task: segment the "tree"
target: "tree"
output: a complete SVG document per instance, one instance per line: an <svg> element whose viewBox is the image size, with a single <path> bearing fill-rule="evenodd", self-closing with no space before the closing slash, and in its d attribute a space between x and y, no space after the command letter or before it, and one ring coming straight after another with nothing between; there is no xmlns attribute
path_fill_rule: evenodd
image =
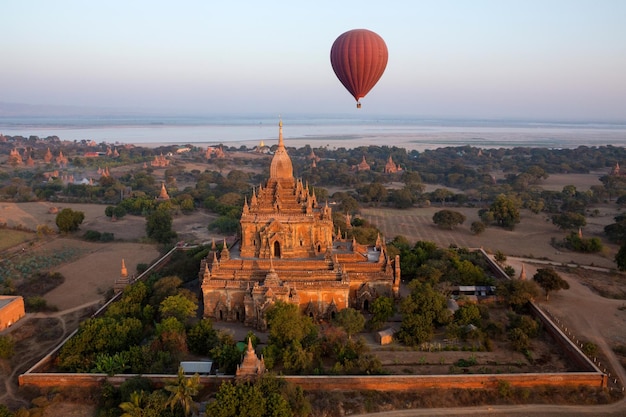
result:
<svg viewBox="0 0 626 417"><path fill-rule="evenodd" d="M472 232L476 235L478 235L484 232L486 228L485 224L483 222L479 221L473 221L470 228Z"/></svg>
<svg viewBox="0 0 626 417"><path fill-rule="evenodd" d="M162 317L174 317L183 323L187 320L195 316L198 308L198 305L181 294L177 294L166 298L162 301L159 307L159 311Z"/></svg>
<svg viewBox="0 0 626 417"><path fill-rule="evenodd" d="M471 324L475 325L479 325L481 318L481 314L479 309L477 305L473 303L467 303L459 307L459 309L454 312L454 319L458 324L463 326Z"/></svg>
<svg viewBox="0 0 626 417"><path fill-rule="evenodd" d="M363 330L365 322L364 316L358 311L352 308L348 307L338 312L333 320L336 325L343 328L350 339L352 335L357 333Z"/></svg>
<svg viewBox="0 0 626 417"><path fill-rule="evenodd" d="M462 224L466 219L465 215L459 212L451 210L440 210L433 215L433 222L440 227L449 229L453 229L457 225Z"/></svg>
<svg viewBox="0 0 626 417"><path fill-rule="evenodd" d="M58 213L56 217L55 223L61 232L66 233L72 232L78 230L79 226L83 221L85 217L84 213L80 211L75 211L69 208L65 208Z"/></svg>
<svg viewBox="0 0 626 417"><path fill-rule="evenodd" d="M430 284L421 282L414 280L409 285L411 289L410 295L403 300L401 307L401 311L403 315L400 331L398 333L398 339L408 345L418 345L431 339L434 331L434 326L447 324L450 320L450 314L447 308L446 297L441 293L435 290Z"/></svg>
<svg viewBox="0 0 626 417"><path fill-rule="evenodd" d="M557 272L552 269L548 268L537 269L537 273L533 276L533 280L544 290L547 302L551 291L557 291L561 289L569 289L569 285Z"/></svg>
<svg viewBox="0 0 626 417"><path fill-rule="evenodd" d="M404 209L412 207L414 201L413 196L411 190L407 185L401 189L392 190L391 194L389 198L390 202L393 203L394 207L400 209Z"/></svg>
<svg viewBox="0 0 626 417"><path fill-rule="evenodd" d="M144 417L144 410L142 406L144 394L145 396L144 391L135 391L130 394L130 399L126 402L122 402L118 407L122 409L123 413L121 417Z"/></svg>
<svg viewBox="0 0 626 417"><path fill-rule="evenodd" d="M179 367L176 381L165 386L166 391L171 392L167 404L172 411L177 405L182 409L185 416L187 416L197 411L197 407L193 399L194 396L197 395L202 386L200 383L200 378L198 374L194 374L191 378L185 377L184 372L182 367Z"/></svg>
<svg viewBox="0 0 626 417"><path fill-rule="evenodd" d="M529 302L534 300L539 294L539 289L534 281L526 280L512 279L504 281L503 285L497 287L497 294L501 297L505 303L514 309L518 310L525 306Z"/></svg>
<svg viewBox="0 0 626 417"><path fill-rule="evenodd" d="M626 243L623 243L614 258L618 268L621 271L626 271Z"/></svg>
<svg viewBox="0 0 626 417"><path fill-rule="evenodd" d="M127 213L126 209L122 206L120 205L114 207L112 215L118 219L120 219L124 217Z"/></svg>
<svg viewBox="0 0 626 417"><path fill-rule="evenodd" d="M444 206L447 199L451 198L454 194L453 192L445 188L437 188L431 193L431 197L433 200L440 201L442 206Z"/></svg>
<svg viewBox="0 0 626 417"><path fill-rule="evenodd" d="M504 265L507 259L506 255L501 251L499 250L497 250L494 255L494 260L500 265Z"/></svg>
<svg viewBox="0 0 626 417"><path fill-rule="evenodd" d="M516 203L513 199L508 197L501 193L491 205L489 211L493 213L493 217L495 222L502 227L507 228L512 230L516 224L520 222L520 213Z"/></svg>
<svg viewBox="0 0 626 417"><path fill-rule="evenodd" d="M568 212L557 214L552 216L552 223L558 227L562 230L570 230L577 229L586 225L586 220L584 215L578 213L572 212Z"/></svg>
<svg viewBox="0 0 626 417"><path fill-rule="evenodd" d="M284 347L295 341L300 342L306 337L316 332L316 328L310 317L301 314L297 305L278 301L267 311L266 316L269 329L269 338L280 347Z"/></svg>
<svg viewBox="0 0 626 417"><path fill-rule="evenodd" d="M15 344L14 340L8 335L0 335L0 359L7 359L11 358L14 354L15 350L14 348Z"/></svg>
<svg viewBox="0 0 626 417"><path fill-rule="evenodd" d="M187 331L187 343L190 351L196 354L207 356L210 352L219 342L217 331L214 329L210 320L205 318L201 320Z"/></svg>
<svg viewBox="0 0 626 417"><path fill-rule="evenodd" d="M389 297L381 296L373 301L370 306L370 310L373 315L370 321L369 326L374 329L379 327L388 320L395 314L395 307L393 299Z"/></svg>
<svg viewBox="0 0 626 417"><path fill-rule="evenodd" d="M157 242L167 244L178 235L172 229L172 224L173 222L172 217L169 211L165 209L157 209L146 217L146 232L148 237L157 241Z"/></svg>

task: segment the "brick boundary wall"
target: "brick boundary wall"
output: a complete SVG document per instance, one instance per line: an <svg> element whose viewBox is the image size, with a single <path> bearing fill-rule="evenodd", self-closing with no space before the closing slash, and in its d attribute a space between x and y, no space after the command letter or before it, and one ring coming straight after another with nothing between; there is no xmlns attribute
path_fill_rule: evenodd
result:
<svg viewBox="0 0 626 417"><path fill-rule="evenodd" d="M349 391L362 390L407 391L436 388L441 389L496 389L501 382L508 382L512 387L561 386L585 386L607 388L608 376L590 361L578 347L532 302L531 310L541 321L546 329L555 339L566 355L587 372L503 374L424 375L345 376L283 376L284 379L299 386L304 390L317 391ZM126 374L110 376L103 374L70 374L37 372L51 362L55 354L74 333L73 333L41 360L18 378L19 386L28 385L40 387L96 387L107 381L116 386L138 375ZM235 380L235 376L201 376L201 384L216 388L223 382ZM176 379L175 375L141 375L159 386ZM482 253L496 273L503 279L511 279L487 254L483 249L475 249ZM175 247L135 280L143 279L158 264L162 265L179 248ZM93 314L94 318L103 313L115 297Z"/></svg>
<svg viewBox="0 0 626 417"><path fill-rule="evenodd" d="M512 387L532 387L543 386L562 387L566 386L575 387L586 386L600 388L606 387L606 375L600 372L573 372L563 373L491 374L435 375L393 375L371 376L281 376L284 380L299 386L306 391L391 391L398 392L425 389L496 389L500 383L506 382ZM60 388L77 387L97 387L106 381L117 387L128 379L138 376L151 380L158 387L177 380L175 375L146 375L124 374L109 376L102 374L27 373L19 376L19 386L56 387ZM222 382L235 381L235 376L231 375L221 376L202 376L199 381L206 387L217 389Z"/></svg>

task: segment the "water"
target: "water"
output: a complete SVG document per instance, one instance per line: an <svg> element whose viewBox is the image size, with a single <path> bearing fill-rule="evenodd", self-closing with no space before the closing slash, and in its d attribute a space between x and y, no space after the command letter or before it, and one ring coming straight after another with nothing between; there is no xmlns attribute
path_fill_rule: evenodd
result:
<svg viewBox="0 0 626 417"><path fill-rule="evenodd" d="M447 146L471 145L476 147L491 148L524 146L528 147L573 148L581 145L594 146L610 145L626 147L626 123L584 123L544 121L434 119L409 117L338 115L296 115L282 117L284 136L288 146L301 146L305 145L352 148L365 145L389 145L421 150ZM36 136L43 137L55 135L62 140L91 140L110 143L130 143L148 146L171 144L196 144L255 145L262 140L270 144L278 137L278 116L258 114L254 115L208 116L150 116L142 115L120 116L4 117L0 117L0 132L6 135Z"/></svg>

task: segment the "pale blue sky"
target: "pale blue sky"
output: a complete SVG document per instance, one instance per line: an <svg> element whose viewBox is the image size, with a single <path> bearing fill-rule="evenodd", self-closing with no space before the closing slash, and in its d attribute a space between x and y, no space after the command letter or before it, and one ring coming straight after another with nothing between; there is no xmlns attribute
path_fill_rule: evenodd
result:
<svg viewBox="0 0 626 417"><path fill-rule="evenodd" d="M385 39L390 54L387 70L375 88L365 97L359 114L404 114L432 117L522 118L539 119L626 120L626 1L524 0L412 1L327 0L310 1L137 1L1 0L0 5L0 101L17 103L158 109L180 113L356 113L354 101L333 74L328 55L334 39L348 29L365 28L375 31Z"/></svg>

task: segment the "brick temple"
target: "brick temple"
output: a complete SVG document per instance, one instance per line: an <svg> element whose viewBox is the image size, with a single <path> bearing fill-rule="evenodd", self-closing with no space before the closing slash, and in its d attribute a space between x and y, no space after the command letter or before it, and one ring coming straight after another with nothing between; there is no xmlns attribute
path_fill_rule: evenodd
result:
<svg viewBox="0 0 626 417"><path fill-rule="evenodd" d="M219 321L236 321L261 329L266 329L265 312L277 300L297 304L301 312L317 320L331 319L338 310L350 307L366 311L373 300L380 296L399 297L400 271L399 256L390 259L383 239L379 237L373 246L362 245L351 239L343 239L339 231L335 234L332 219L332 210L327 203L321 204L307 185L293 176L293 167L283 141L282 122L279 122L278 146L270 166L270 175L266 184L254 189L250 201L244 201L241 219L241 236L231 248L224 245L221 251L214 250L202 261L199 274L203 294L204 316Z"/></svg>

